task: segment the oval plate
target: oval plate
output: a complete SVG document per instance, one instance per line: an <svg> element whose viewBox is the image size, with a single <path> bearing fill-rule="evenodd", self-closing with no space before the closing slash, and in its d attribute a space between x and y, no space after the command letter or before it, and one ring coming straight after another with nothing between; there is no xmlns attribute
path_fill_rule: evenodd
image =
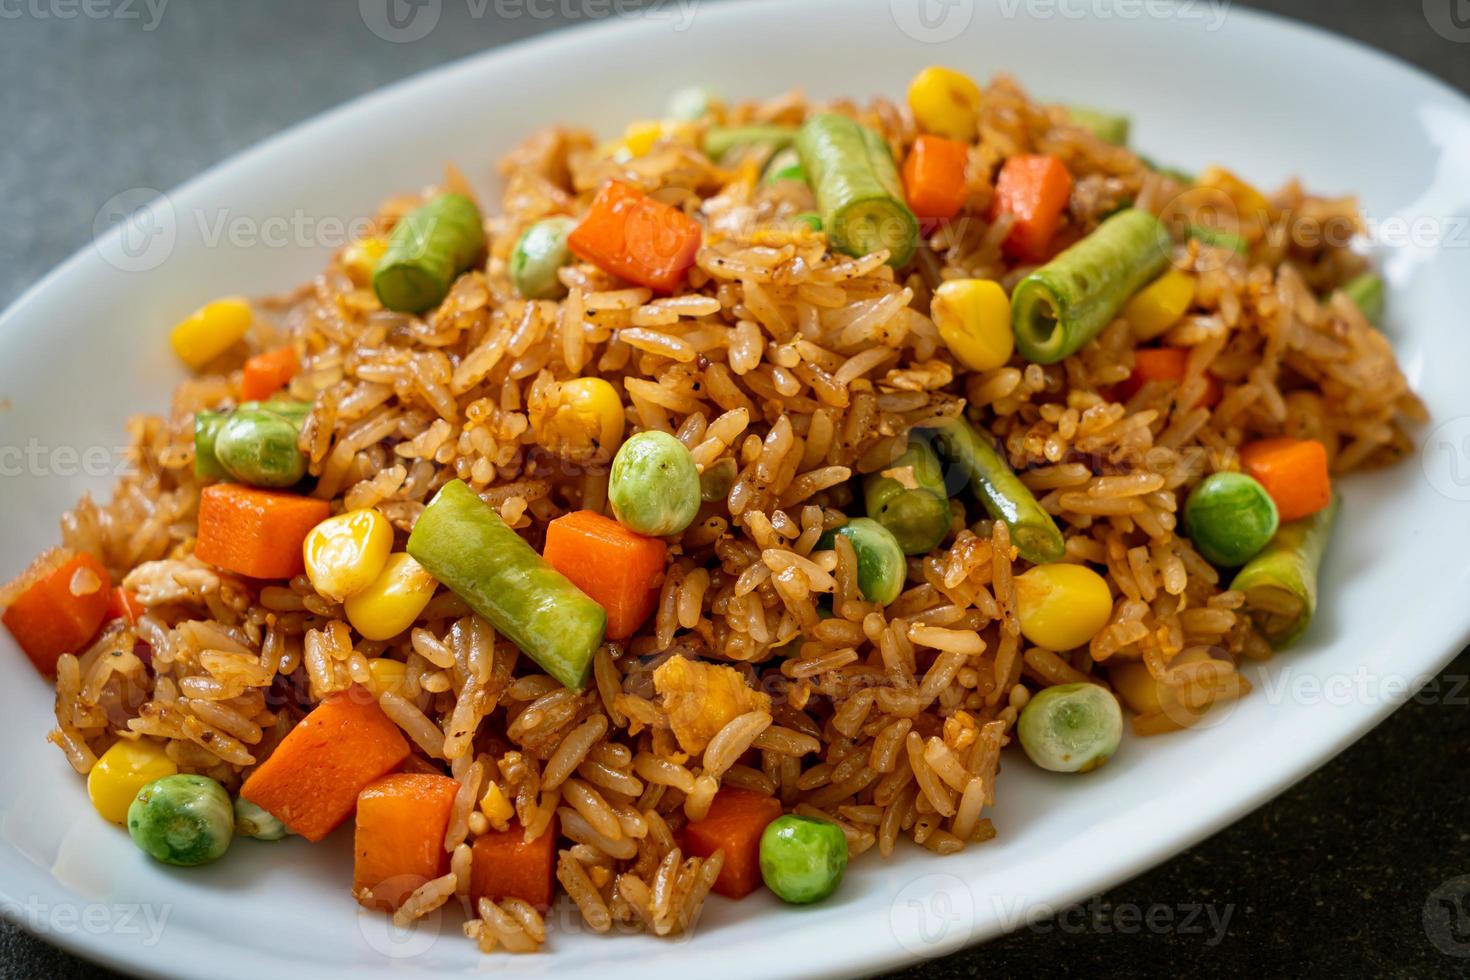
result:
<svg viewBox="0 0 1470 980"><path fill-rule="evenodd" d="M982 76L1010 70L1040 99L1075 100L1132 114L1135 146L1166 162L1193 169L1219 160L1267 188L1298 174L1318 193L1360 194L1390 286L1388 329L1408 376L1433 413L1420 456L1388 471L1351 478L1323 578L1321 612L1306 640L1252 675L1257 691L1192 734L1127 742L1111 764L1087 778L1051 777L1011 757L1000 786L996 841L941 859L909 846L889 861L860 859L837 896L816 908L782 908L764 892L738 903L712 899L692 940L586 935L573 913L554 913L548 955L484 960L448 916L401 935L350 899L350 830L324 844L237 842L227 861L187 872L152 863L95 814L60 752L44 743L53 695L5 636L0 722L0 910L54 942L131 971L158 975L384 977L412 970L588 977L696 972L704 979L866 974L993 936L1148 868L1242 815L1346 747L1443 665L1469 638L1470 387L1466 387L1470 168L1470 107L1457 93L1381 54L1300 26L1216 4L1126 6L1114 18L1026 17L1026 4L807 1L680 8L666 3L661 16L571 31L454 64L368 96L287 132L210 171L69 260L18 301L0 321L0 464L5 476L5 577L56 540L56 518L83 491L107 495L129 413L165 410L180 372L167 347L167 328L185 312L222 293L276 293L308 278L328 260L331 222L371 213L384 197L430 182L453 160L495 201L492 162L534 126L567 121L613 136L629 120L657 115L670 89L698 80L740 97L771 96L796 86L814 96L899 97L919 66L942 62ZM218 232L239 218L264 231L268 219L318 227L317 247L259 244Z"/></svg>

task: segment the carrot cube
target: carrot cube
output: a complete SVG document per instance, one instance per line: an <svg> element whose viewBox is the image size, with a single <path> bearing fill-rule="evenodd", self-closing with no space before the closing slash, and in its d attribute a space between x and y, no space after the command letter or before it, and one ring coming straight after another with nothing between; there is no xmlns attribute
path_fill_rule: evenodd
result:
<svg viewBox="0 0 1470 980"><path fill-rule="evenodd" d="M0 619L38 670L46 676L54 675L61 654L80 652L96 634L105 617L112 593L109 573L96 558L85 552L75 554L55 549L42 555L24 574L4 590L22 589L4 610Z"/></svg>
<svg viewBox="0 0 1470 980"><path fill-rule="evenodd" d="M496 902L508 897L519 898L544 912L551 907L557 833L554 823L532 842L523 841L523 828L513 820L506 831L494 831L478 836L472 847L471 900L476 903L483 897Z"/></svg>
<svg viewBox="0 0 1470 980"><path fill-rule="evenodd" d="M356 685L324 700L285 736L272 754L258 766L242 786L240 795L274 815L296 834L317 842L351 815L364 788L400 765L408 756L411 749L396 725L382 712L370 691Z"/></svg>
<svg viewBox="0 0 1470 980"><path fill-rule="evenodd" d="M304 571L302 547L308 533L330 515L330 505L324 500L230 483L221 483L205 487L201 492L198 517L198 532L195 553L201 560L239 574L261 579L288 579Z"/></svg>
<svg viewBox="0 0 1470 980"><path fill-rule="evenodd" d="M354 897L367 907L395 911L416 888L448 871L449 854L444 850L444 838L460 783L444 775L419 773L393 773L374 781L357 796L354 847Z"/></svg>
<svg viewBox="0 0 1470 980"><path fill-rule="evenodd" d="M666 546L662 541L635 533L614 520L592 511L583 510L552 520L547 528L543 557L586 594L603 607L607 614L606 637L613 640L625 639L633 634L656 606L667 560Z"/></svg>
<svg viewBox="0 0 1470 980"><path fill-rule="evenodd" d="M717 793L704 820L689 823L685 828L684 839L688 852L696 856L708 857L723 848L724 862L712 890L729 898L740 899L756 890L763 883L758 863L760 839L767 825L782 815L782 805L777 799L751 791L727 786Z"/></svg>

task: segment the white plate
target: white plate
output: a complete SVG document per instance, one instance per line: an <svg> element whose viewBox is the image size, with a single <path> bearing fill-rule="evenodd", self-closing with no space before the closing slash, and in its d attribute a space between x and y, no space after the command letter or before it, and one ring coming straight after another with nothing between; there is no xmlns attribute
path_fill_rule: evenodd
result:
<svg viewBox="0 0 1470 980"><path fill-rule="evenodd" d="M897 96L919 66L943 62L982 75L1007 69L1039 96L1125 110L1133 116L1136 147L1187 168L1222 160L1265 187L1299 173L1319 192L1359 194L1370 218L1409 237L1379 244L1391 286L1389 328L1405 370L1434 413L1426 453L1392 470L1351 479L1322 584L1321 612L1307 640L1258 676L1258 691L1203 731L1125 744L1113 763L1088 778L1049 777L1013 758L1000 784L997 841L942 860L911 847L889 861L858 860L838 896L815 908L781 908L767 896L713 901L693 941L557 933L546 956L481 958L450 921L391 939L379 915L359 912L348 894L350 830L323 844L241 842L215 867L176 871L152 862L95 815L60 752L44 743L52 696L6 636L0 706L0 900L6 914L76 952L138 972L185 976L387 976L413 970L591 977L697 970L701 978L864 974L992 936L1160 862L1277 793L1362 735L1466 642L1470 416L1467 235L1470 187L1470 106L1446 87L1378 53L1299 26L1215 4L1195 4L1158 17L1156 4L932 4L922 19L912 0L699 6L686 30L674 15L568 32L448 66L353 103L265 143L175 191L126 244L115 233L79 253L14 304L0 324L0 467L4 468L5 576L56 540L55 521L82 491L105 494L111 479L86 448L120 446L125 414L163 409L179 375L165 331L183 313L217 294L275 292L305 279L323 264L335 239L328 220L370 213L384 196L432 181L450 159L492 190L492 162L528 129L559 120L616 133L626 121L656 114L672 88L707 81L736 96L771 96L797 85L814 95ZM214 237L222 219L247 230L272 217L308 227L317 247ZM1063 15L1084 8L1114 15L1085 21Z"/></svg>

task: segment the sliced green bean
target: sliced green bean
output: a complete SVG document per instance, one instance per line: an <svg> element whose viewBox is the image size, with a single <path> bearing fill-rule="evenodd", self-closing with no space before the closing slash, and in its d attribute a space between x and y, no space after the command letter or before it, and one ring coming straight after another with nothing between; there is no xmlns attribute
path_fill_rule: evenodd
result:
<svg viewBox="0 0 1470 980"><path fill-rule="evenodd" d="M528 227L517 240L509 260L509 273L513 284L522 297L530 299L556 299L566 294L567 290L558 277L558 270L572 259L566 239L577 223L568 216L553 216L538 221Z"/></svg>
<svg viewBox="0 0 1470 980"><path fill-rule="evenodd" d="M1066 109L1070 122L1088 130L1100 139L1114 145L1127 146L1130 129L1130 121L1128 117L1095 109L1078 106L1070 106Z"/></svg>
<svg viewBox="0 0 1470 980"><path fill-rule="evenodd" d="M903 551L894 535L879 523L868 518L856 518L838 528L825 532L816 545L817 550L831 549L835 542L835 536L840 534L851 542L857 559L857 574L859 589L866 600L883 605L893 602L902 592L907 576L907 565Z"/></svg>
<svg viewBox="0 0 1470 980"><path fill-rule="evenodd" d="M462 481L453 480L443 486L418 518L405 546L408 553L554 678L570 689L583 690L590 674L594 654L604 639L606 611L542 558Z"/></svg>
<svg viewBox="0 0 1470 980"><path fill-rule="evenodd" d="M1130 297L1164 270L1169 261L1171 242L1163 223L1147 211L1127 209L1105 220L1092 233L1019 282L1012 294L1012 325L1018 350L1029 361L1048 365L1062 360L1086 345L1115 317Z"/></svg>
<svg viewBox="0 0 1470 980"><path fill-rule="evenodd" d="M989 437L980 433L965 418L957 418L934 428L939 453L948 461L961 469L971 490L992 519L1004 521L1009 529L1011 539L1021 556L1037 565L1059 561L1065 555L1065 543L1061 532L1052 517L1043 509L1029 489L1020 481Z"/></svg>
<svg viewBox="0 0 1470 980"><path fill-rule="evenodd" d="M794 147L789 146L774 154L766 164L761 179L763 184L774 184L784 180L806 181L806 174L801 164L799 155Z"/></svg>
<svg viewBox="0 0 1470 980"><path fill-rule="evenodd" d="M1370 323L1377 325L1382 317L1384 306L1385 285L1381 277L1375 273L1367 272L1354 277L1340 288L1359 308Z"/></svg>
<svg viewBox="0 0 1470 980"><path fill-rule="evenodd" d="M704 153L712 160L717 160L736 147L755 145L768 145L774 152L791 145L797 134L797 127L775 124L752 124L732 127L711 127L705 135L703 146Z"/></svg>
<svg viewBox="0 0 1470 980"><path fill-rule="evenodd" d="M1243 593L1246 606L1264 636L1277 648L1285 647L1306 631L1314 615L1318 596L1317 575L1339 504L1339 498L1334 494L1331 504L1316 514L1281 526L1269 544L1237 573L1230 586L1231 590Z"/></svg>
<svg viewBox="0 0 1470 980"><path fill-rule="evenodd" d="M892 532L905 553L911 555L926 554L941 542L950 529L951 515L941 465L933 449L923 440L911 439L908 449L882 471L870 474L864 478L864 502L867 515ZM906 480L884 474L905 471Z"/></svg>
<svg viewBox="0 0 1470 980"><path fill-rule="evenodd" d="M834 249L857 258L882 250L889 251L889 264L897 268L909 263L919 240L919 224L905 202L898 171L888 144L879 134L845 116L829 113L810 118L795 138L800 161L816 196L822 224Z"/></svg>
<svg viewBox="0 0 1470 980"><path fill-rule="evenodd" d="M1188 237L1209 246L1225 249L1245 256L1249 251L1249 246L1246 240L1240 235L1230 232L1199 225L1190 225L1188 229Z"/></svg>
<svg viewBox="0 0 1470 980"><path fill-rule="evenodd" d="M388 247L375 268L373 284L377 296L387 309L418 314L433 307L443 300L456 277L468 268L485 247L482 217L476 206L469 198L457 193L444 193L406 214L395 226L389 237Z"/></svg>

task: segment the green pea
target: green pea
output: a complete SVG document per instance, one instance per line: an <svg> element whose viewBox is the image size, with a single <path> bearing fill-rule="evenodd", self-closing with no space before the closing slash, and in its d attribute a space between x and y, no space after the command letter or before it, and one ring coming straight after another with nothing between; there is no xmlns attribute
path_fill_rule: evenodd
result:
<svg viewBox="0 0 1470 980"><path fill-rule="evenodd" d="M1275 504L1263 486L1245 473L1221 472L1206 477L1190 493L1184 508L1185 530L1199 553L1213 564L1223 567L1241 566L1268 544L1278 527L1279 517Z"/></svg>
<svg viewBox="0 0 1470 980"><path fill-rule="evenodd" d="M228 848L234 832L235 816L229 795L219 783L212 779L198 775L176 774L152 782L139 791L128 811L128 826L131 837L139 848L161 862L182 866L200 865L219 859Z"/></svg>
<svg viewBox="0 0 1470 980"><path fill-rule="evenodd" d="M858 586L866 600L883 605L893 602L902 592L907 576L907 566L904 552L894 534L876 521L866 517L853 519L839 528L825 532L816 545L818 550L830 549L835 541L835 535L840 534L847 538L852 544L858 563Z"/></svg>
<svg viewBox="0 0 1470 980"><path fill-rule="evenodd" d="M292 422L299 430L314 406L312 402L280 397L276 397L265 401L248 401L240 403L237 410L265 410L281 416Z"/></svg>
<svg viewBox="0 0 1470 980"><path fill-rule="evenodd" d="M515 244L509 262L509 269L512 282L521 296L530 299L556 299L566 294L567 290L557 277L557 271L571 260L571 253L566 240L576 223L571 217L554 216L534 223L523 232Z"/></svg>
<svg viewBox="0 0 1470 980"><path fill-rule="evenodd" d="M732 457L724 457L714 463L706 467L700 475L701 500L705 502L714 502L726 499L738 473L738 465Z"/></svg>
<svg viewBox="0 0 1470 980"><path fill-rule="evenodd" d="M693 522L701 501L700 477L689 450L676 437L660 431L652 430L636 434L623 443L615 456L610 471L608 496L618 520L632 531L653 536L665 536L680 533Z"/></svg>
<svg viewBox="0 0 1470 980"><path fill-rule="evenodd" d="M195 452L194 474L202 479L223 480L229 478L229 473L220 462L216 455L215 447L218 434L228 417L228 413L208 411L198 411L195 416L194 430Z"/></svg>
<svg viewBox="0 0 1470 980"><path fill-rule="evenodd" d="M267 811L241 796L234 801L234 833L238 835L264 841L277 841L292 833L284 823Z"/></svg>
<svg viewBox="0 0 1470 980"><path fill-rule="evenodd" d="M236 410L222 425L215 440L215 454L220 464L238 481L255 486L280 488L291 486L300 481L306 472L306 461L298 446L299 428L289 419L270 410Z"/></svg>
<svg viewBox="0 0 1470 980"><path fill-rule="evenodd" d="M794 147L786 147L771 156L765 166L761 180L763 184L770 185L786 180L806 181L806 174L802 167L799 155Z"/></svg>
<svg viewBox="0 0 1470 980"><path fill-rule="evenodd" d="M775 819L764 829L759 846L759 864L765 885L782 900L794 904L810 904L828 897L840 885L848 860L849 852L845 835L840 827L828 821L789 814Z"/></svg>
<svg viewBox="0 0 1470 980"><path fill-rule="evenodd" d="M941 465L935 451L924 441L915 438L904 452L882 471L872 473L864 478L864 502L867 515L892 531L906 555L926 554L940 543L949 531L952 518ZM883 474L906 471L910 479L904 480Z"/></svg>
<svg viewBox="0 0 1470 980"><path fill-rule="evenodd" d="M1087 681L1048 687L1034 695L1023 708L1017 724L1018 736L1026 755L1041 768L1057 772L1085 772L1100 767L1115 753L1121 740L1123 723L1121 709L1113 694L1099 685Z"/></svg>

